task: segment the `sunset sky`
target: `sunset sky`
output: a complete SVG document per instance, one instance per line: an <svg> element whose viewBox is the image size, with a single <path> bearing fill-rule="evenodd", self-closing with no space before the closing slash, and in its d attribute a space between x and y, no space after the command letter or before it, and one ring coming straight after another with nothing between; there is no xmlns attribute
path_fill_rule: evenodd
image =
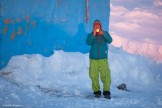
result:
<svg viewBox="0 0 162 108"><path fill-rule="evenodd" d="M123 49L131 53L133 53L145 55L154 59L154 60L162 62L162 0L111 0L110 3L111 12L110 13L110 24L109 29L110 27L110 33L112 36L114 40L113 45L120 47L123 47Z"/></svg>

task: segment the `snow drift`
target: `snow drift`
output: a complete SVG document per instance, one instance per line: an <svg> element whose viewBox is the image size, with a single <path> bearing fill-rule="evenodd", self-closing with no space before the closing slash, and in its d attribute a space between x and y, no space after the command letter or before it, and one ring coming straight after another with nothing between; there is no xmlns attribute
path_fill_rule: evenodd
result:
<svg viewBox="0 0 162 108"><path fill-rule="evenodd" d="M86 86L90 88L91 86L91 82L88 75L89 65L89 54L84 54L77 52L54 51L54 54L49 57L44 57L38 54L26 55L28 54L20 55L19 55L12 57L7 66L7 67L1 70L1 73L11 73L8 75L2 75L4 76L11 79L17 83L21 83L25 85L39 85L47 87L54 87L56 88L62 86L69 86L69 87L73 86L78 87L82 87L84 88ZM122 83L125 83L130 86L140 85L144 86L151 85L159 85L161 80L160 71L157 75L157 72L152 72L151 67L152 66L154 62L151 61L146 58L142 57L143 56L129 54L123 51L122 49L111 46L110 49L108 60L109 60L109 65L111 70L112 82L112 86L116 86Z"/></svg>
<svg viewBox="0 0 162 108"><path fill-rule="evenodd" d="M78 52L74 52L54 51L54 54L49 57L45 57L41 55L37 54L28 55L26 54L22 55L18 55L11 58L6 68L3 68L0 72L0 106L4 107L17 105L20 107L39 107L47 108L51 107L72 108L94 108L98 107L107 108L108 106L117 108L120 107L130 107L134 106L135 108L140 107L148 108L157 107L161 107L162 103L162 97L161 90L162 92L162 87L160 83L162 79L161 76L161 65L153 62L139 55L132 55L125 52L120 48L116 48L110 45L109 54L109 65L111 70L112 82L111 89L112 97L111 101L106 101L102 98L98 99L88 99L85 97L91 94L92 97L91 81L88 75L89 63L89 54L83 54ZM124 92L117 90L117 86L122 83L126 83L127 87L130 92ZM102 85L101 88L102 91Z"/></svg>

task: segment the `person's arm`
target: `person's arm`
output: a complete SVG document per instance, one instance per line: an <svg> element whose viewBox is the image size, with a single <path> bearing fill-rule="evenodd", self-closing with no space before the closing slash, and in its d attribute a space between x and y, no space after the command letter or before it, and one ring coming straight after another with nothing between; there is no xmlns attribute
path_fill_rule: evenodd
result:
<svg viewBox="0 0 162 108"><path fill-rule="evenodd" d="M91 45L93 43L93 39L96 37L91 33L89 34L88 35L86 41L87 46L88 45Z"/></svg>
<svg viewBox="0 0 162 108"><path fill-rule="evenodd" d="M106 31L105 30L103 35L106 40L107 43L111 43L113 41L111 35Z"/></svg>

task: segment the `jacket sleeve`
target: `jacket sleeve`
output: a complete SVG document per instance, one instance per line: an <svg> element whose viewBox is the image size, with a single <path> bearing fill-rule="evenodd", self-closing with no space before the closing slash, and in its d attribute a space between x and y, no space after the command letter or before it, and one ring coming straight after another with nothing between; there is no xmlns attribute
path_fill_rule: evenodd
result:
<svg viewBox="0 0 162 108"><path fill-rule="evenodd" d="M111 35L106 31L104 31L104 35L103 35L106 40L107 43L111 43L113 41Z"/></svg>
<svg viewBox="0 0 162 108"><path fill-rule="evenodd" d="M92 35L94 34L91 33L87 35L86 44L88 45L92 45L93 41L93 39L96 37Z"/></svg>

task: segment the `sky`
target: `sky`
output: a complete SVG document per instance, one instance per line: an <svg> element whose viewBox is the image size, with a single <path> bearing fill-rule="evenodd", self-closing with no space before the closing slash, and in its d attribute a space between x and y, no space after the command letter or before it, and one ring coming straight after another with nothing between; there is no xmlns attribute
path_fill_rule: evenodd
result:
<svg viewBox="0 0 162 108"><path fill-rule="evenodd" d="M110 24L109 26L110 30L109 30L114 40L112 44L118 47L121 47L128 52L147 56L159 62L162 62L162 29L161 31L162 25L162 0L111 0L110 3L110 10L111 8L110 17Z"/></svg>

